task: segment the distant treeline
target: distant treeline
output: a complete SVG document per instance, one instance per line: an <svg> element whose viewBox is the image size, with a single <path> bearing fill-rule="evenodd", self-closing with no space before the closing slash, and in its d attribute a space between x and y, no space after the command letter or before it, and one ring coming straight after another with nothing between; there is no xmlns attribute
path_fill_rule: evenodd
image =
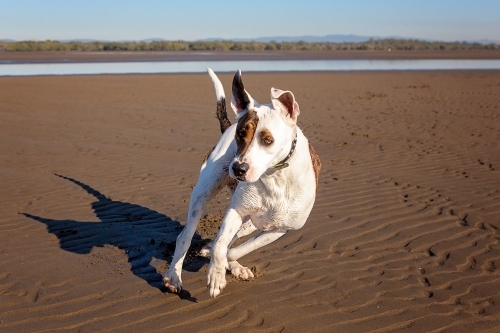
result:
<svg viewBox="0 0 500 333"><path fill-rule="evenodd" d="M366 42L350 43L311 43L302 41L296 42L255 42L219 41L199 41L195 42L175 41L131 42L82 42L36 41L0 42L0 51L78 51L82 52L89 51L205 51L331 51L354 50L467 50L500 50L500 45L462 42L432 42L409 39L372 39Z"/></svg>

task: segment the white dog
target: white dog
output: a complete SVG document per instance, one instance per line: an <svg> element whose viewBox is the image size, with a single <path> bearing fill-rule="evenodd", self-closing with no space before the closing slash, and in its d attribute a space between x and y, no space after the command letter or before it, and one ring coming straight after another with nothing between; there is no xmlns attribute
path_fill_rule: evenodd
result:
<svg viewBox="0 0 500 333"><path fill-rule="evenodd" d="M239 264L236 260L254 250L272 242L284 235L287 231L301 228L305 223L313 207L321 164L318 156L296 123L300 108L292 92L271 88L271 104L262 105L253 99L244 88L239 70L235 75L233 80L231 105L236 115L237 123L231 126L225 108L225 97L222 85L213 70L207 69L215 87L217 102L217 114L223 134L202 165L198 182L192 192L189 208L187 224L177 238L175 251L171 265L165 275L164 284L171 292L180 292L182 288L181 274L183 261L207 202L227 184L234 190L231 203L224 218L216 239L202 250L201 254L210 255L211 259L208 269L208 284L210 295L216 298L226 285L226 270L230 270L233 276L242 279L253 278L252 270ZM254 237L234 248L229 248L236 239L250 234L256 230L260 230Z"/></svg>

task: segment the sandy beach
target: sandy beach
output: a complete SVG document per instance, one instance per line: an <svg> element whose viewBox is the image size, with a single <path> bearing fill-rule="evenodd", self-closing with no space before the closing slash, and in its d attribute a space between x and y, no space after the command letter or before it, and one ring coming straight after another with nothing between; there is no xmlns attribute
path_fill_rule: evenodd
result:
<svg viewBox="0 0 500 333"><path fill-rule="evenodd" d="M205 156L220 136L213 87L208 75L139 75L0 78L0 285L0 332L366 332L500 332L500 76L498 71L431 71L415 72L243 73L245 87L260 103L269 103L271 86L293 91L300 107L299 125L321 157L322 165L316 202L306 226L241 259L242 264L253 267L258 277L248 282L234 280L228 275L228 285L220 296L211 300L206 288L207 260L190 253L183 274L184 292L180 295L164 292L160 281L173 255L173 242L185 222L190 194ZM193 241L195 250L217 233L218 222L229 201L227 190L212 201ZM219 75L229 96L232 75Z"/></svg>

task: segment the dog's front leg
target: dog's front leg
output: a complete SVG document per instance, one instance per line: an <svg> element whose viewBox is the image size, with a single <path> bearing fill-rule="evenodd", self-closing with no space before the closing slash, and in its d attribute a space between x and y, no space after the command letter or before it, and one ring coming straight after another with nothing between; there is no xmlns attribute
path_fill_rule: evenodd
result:
<svg viewBox="0 0 500 333"><path fill-rule="evenodd" d="M171 265L164 277L163 282L165 286L170 292L177 293L182 290L182 282L181 275L183 262L195 231L207 200L208 194L203 195L205 196L199 196L191 199L190 208L188 214L188 219L186 224L181 233L177 237L175 250Z"/></svg>
<svg viewBox="0 0 500 333"><path fill-rule="evenodd" d="M184 228L177 238L175 252L170 266L164 277L163 282L166 288L171 292L180 292L182 289L182 282L181 275L183 262L201 216L207 203L220 189L224 184L225 179L223 174L211 174L204 169L202 172L199 180L192 192L188 215L188 219ZM223 170L222 167L218 169Z"/></svg>
<svg viewBox="0 0 500 333"><path fill-rule="evenodd" d="M229 244L242 225L243 221L242 217L234 208L230 208L224 218L218 235L214 242L211 255L211 259L208 270L207 283L211 297L215 297L219 295L226 285L226 271L229 267L227 259L228 248Z"/></svg>

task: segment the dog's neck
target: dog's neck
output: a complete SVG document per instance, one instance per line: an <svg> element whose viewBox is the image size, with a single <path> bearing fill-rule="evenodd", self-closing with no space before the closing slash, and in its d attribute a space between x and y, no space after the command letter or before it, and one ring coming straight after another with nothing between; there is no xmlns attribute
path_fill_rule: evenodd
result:
<svg viewBox="0 0 500 333"><path fill-rule="evenodd" d="M290 159L294 152L296 147L297 141L297 133L296 131L295 138L292 142L291 147L291 148L287 156L282 160L273 166L275 168L273 169L279 170L285 168L289 166L288 161Z"/></svg>

